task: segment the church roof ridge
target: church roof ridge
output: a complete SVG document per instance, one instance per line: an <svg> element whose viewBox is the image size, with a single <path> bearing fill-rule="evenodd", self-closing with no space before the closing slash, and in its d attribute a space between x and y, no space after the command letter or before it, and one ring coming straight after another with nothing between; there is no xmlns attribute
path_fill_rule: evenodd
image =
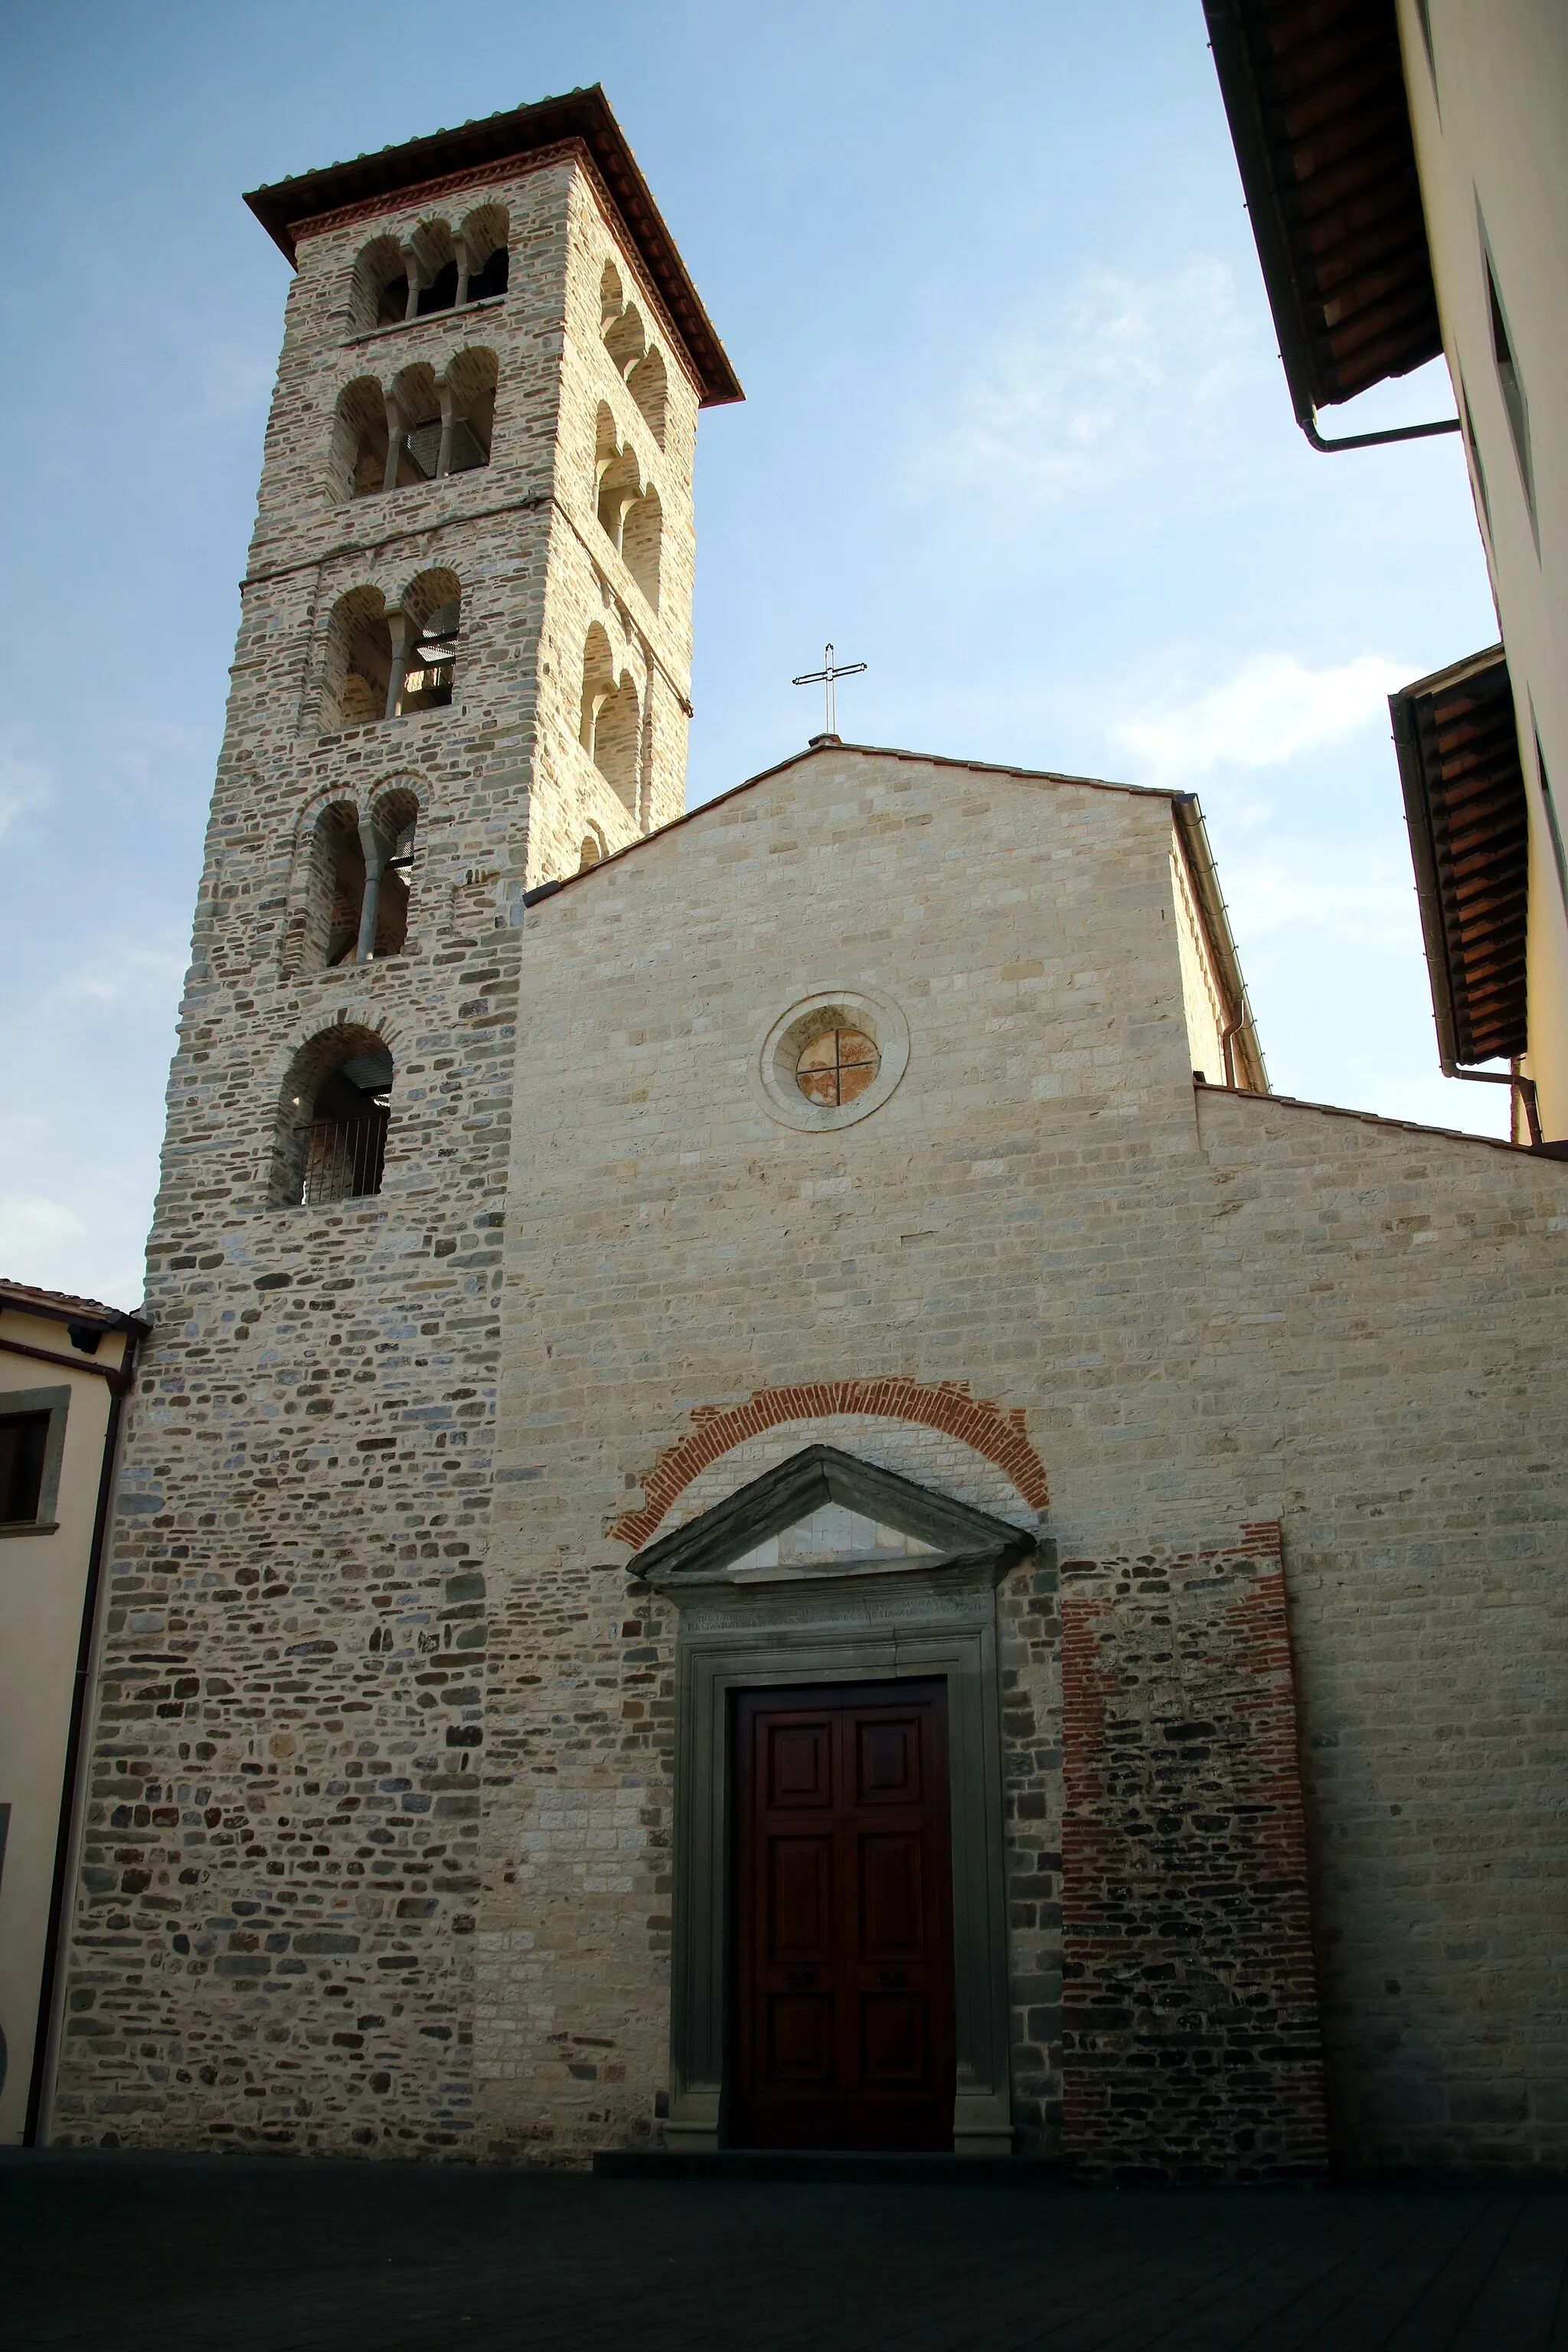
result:
<svg viewBox="0 0 1568 2352"><path fill-rule="evenodd" d="M840 751L1012 777L1019 781L1069 784L1135 796L1183 801L1196 797L1173 787L1140 785L1054 770L1037 771L1012 762L980 760L894 747L844 741L832 744L810 745L747 780L737 791L777 775L803 760Z"/></svg>
<svg viewBox="0 0 1568 2352"><path fill-rule="evenodd" d="M1138 797L1163 798L1178 807L1197 807L1196 794L1173 787L1135 785L1056 771L1037 771L1008 763L980 761L898 748L840 741L831 745L810 745L688 810L679 816L598 859L593 866L538 886L525 894L524 905L531 906L652 845L758 785L774 779L807 759L847 753L1005 776L1022 782L1061 784Z"/></svg>

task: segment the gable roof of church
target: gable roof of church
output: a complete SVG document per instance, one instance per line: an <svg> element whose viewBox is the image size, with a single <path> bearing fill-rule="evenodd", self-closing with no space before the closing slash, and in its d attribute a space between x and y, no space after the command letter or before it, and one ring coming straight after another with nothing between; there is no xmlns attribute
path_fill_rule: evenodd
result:
<svg viewBox="0 0 1568 2352"><path fill-rule="evenodd" d="M635 854L763 784L816 758L845 754L1003 777L1025 783L1050 783L1132 797L1163 799L1179 810L1189 806L1202 819L1195 795L1166 787L1134 785L1058 772L1026 770L1017 766L874 745L838 741L811 745L689 810L665 824L605 855L591 866L538 886L525 894L525 905L532 906Z"/></svg>
<svg viewBox="0 0 1568 2352"><path fill-rule="evenodd" d="M1234 1012L1241 1018L1237 1035L1244 1057L1250 1061L1257 1091L1268 1093L1267 1072L1198 796L1172 787L1134 785L1058 772L1026 770L1016 766L886 747L837 741L814 743L595 862L576 874L547 881L524 894L524 907L531 908L595 877L741 796L816 758L845 754L999 777L1031 785L1050 784L1133 797L1165 800L1171 806L1209 940Z"/></svg>

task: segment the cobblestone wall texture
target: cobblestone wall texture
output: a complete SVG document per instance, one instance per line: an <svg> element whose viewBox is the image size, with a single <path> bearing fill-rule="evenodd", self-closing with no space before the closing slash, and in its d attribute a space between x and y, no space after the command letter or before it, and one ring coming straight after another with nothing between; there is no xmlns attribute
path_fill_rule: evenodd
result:
<svg viewBox="0 0 1568 2352"><path fill-rule="evenodd" d="M1561 2165L1568 2147L1561 1937L1562 1329L1568 1169L1509 1149L1194 1086L1214 1057L1213 971L1195 951L1166 796L828 745L607 860L516 919L524 886L575 871L585 825L612 850L677 811L689 634L690 389L670 340L665 449L642 432L605 342L605 260L619 254L623 313L637 278L582 165L566 154L474 196L509 207L513 280L502 305L348 339L354 257L390 216L341 222L305 240L289 321L184 1005L148 1283L155 1331L132 1410L110 1574L54 2131L60 2140L584 2159L594 2147L657 2137L667 2088L674 1623L624 1572L645 1524L672 1524L809 1431L1051 1533L1064 1559L1180 1562L1238 1528L1279 1521L1298 1686L1331 2127L1342 2162ZM1063 2146L1063 1633L1043 1567L998 1595L1018 2126L1027 2150ZM339 391L481 334L500 362L492 463L459 478L332 505L322 485ZM331 614L351 587L397 594L434 568L458 575L464 609L452 708L323 734ZM275 1150L300 1051L328 1029L390 1048L396 1067L381 1195L307 1208L273 1205ZM371 965L308 971L310 849L321 809L397 788L421 805L406 950ZM759 1069L777 1022L824 992L895 1010L909 1032L908 1068L871 1116L816 1130L782 1119ZM661 492L667 559L656 615L599 529L590 500L600 401ZM595 624L645 701L637 805L617 796L580 742L584 635ZM1112 1709L1150 1664L1149 1596L1093 1590ZM1204 2124L1203 2158L1235 2168L1241 2103ZM967 1399L971 1426L910 1400Z"/></svg>
<svg viewBox="0 0 1568 2352"><path fill-rule="evenodd" d="M1118 1561L1062 1563L1065 1791L1063 1833L1065 2146L1080 2168L1126 2178L1285 2179L1320 2174L1327 2160L1322 2056L1311 1937L1297 1719L1278 1528L1263 1528L1225 1547L1174 1556L1159 1548Z"/></svg>

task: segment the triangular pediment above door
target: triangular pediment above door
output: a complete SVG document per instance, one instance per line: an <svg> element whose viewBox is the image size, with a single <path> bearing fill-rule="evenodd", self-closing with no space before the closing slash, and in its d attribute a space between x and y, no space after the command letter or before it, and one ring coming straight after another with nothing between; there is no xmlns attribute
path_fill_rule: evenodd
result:
<svg viewBox="0 0 1568 2352"><path fill-rule="evenodd" d="M1034 1533L833 1447L817 1444L803 1450L636 1555L626 1570L664 1591L714 1584L734 1586L827 1577L990 1568L995 1580L1037 1548Z"/></svg>

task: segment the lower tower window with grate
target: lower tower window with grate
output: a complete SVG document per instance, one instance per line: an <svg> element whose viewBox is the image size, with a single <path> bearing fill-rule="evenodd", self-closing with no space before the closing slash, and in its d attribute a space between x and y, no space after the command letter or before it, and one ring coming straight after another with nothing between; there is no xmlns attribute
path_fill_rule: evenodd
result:
<svg viewBox="0 0 1568 2352"><path fill-rule="evenodd" d="M286 1097L273 1194L279 1204L312 1207L379 1194L383 1185L389 1130L394 1063L383 1042L369 1033L341 1030L313 1041L300 1058Z"/></svg>

